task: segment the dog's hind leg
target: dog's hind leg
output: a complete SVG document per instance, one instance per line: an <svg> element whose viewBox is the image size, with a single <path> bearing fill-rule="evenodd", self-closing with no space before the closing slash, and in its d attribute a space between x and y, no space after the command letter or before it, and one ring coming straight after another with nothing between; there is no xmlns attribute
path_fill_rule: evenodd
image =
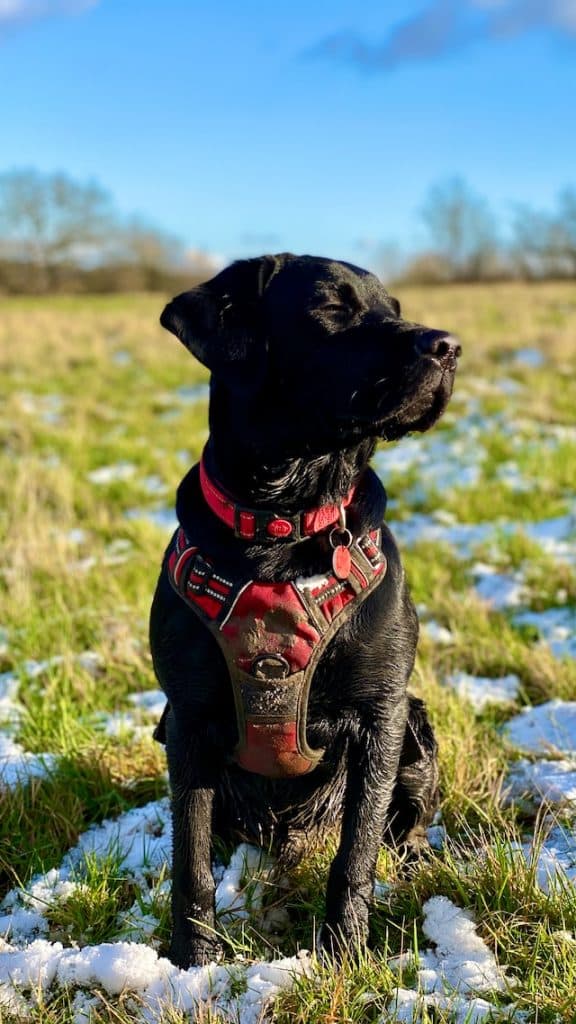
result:
<svg viewBox="0 0 576 1024"><path fill-rule="evenodd" d="M398 849L410 861L417 857L420 851L428 846L426 831L432 820L439 804L439 786L437 756L437 744L422 701L410 695L409 715L399 769L384 835L384 842Z"/></svg>

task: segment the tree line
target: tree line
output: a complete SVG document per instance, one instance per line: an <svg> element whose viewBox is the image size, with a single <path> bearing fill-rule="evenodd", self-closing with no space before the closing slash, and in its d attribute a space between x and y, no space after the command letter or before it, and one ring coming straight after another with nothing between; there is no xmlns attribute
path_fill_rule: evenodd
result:
<svg viewBox="0 0 576 1024"><path fill-rule="evenodd" d="M78 182L63 173L43 174L34 170L16 170L0 174L0 293L68 291L103 292L137 290L171 290L209 277L215 265L202 252L186 253L181 240L138 217L123 218L118 215L108 192L96 184ZM385 276L416 283L513 279L576 278L576 188L568 187L559 193L552 211L539 211L523 204L512 208L507 224L500 224L486 200L461 179L455 178L433 185L418 213L427 238L422 250L408 257L395 257Z"/></svg>
<svg viewBox="0 0 576 1024"><path fill-rule="evenodd" d="M472 281L514 279L576 279L576 189L568 186L558 193L552 211L538 211L525 204L517 204L511 208L509 221L500 225L485 198L475 192L462 179L454 178L431 187L419 213L430 242L429 248L410 259L403 267L402 277L416 281Z"/></svg>
<svg viewBox="0 0 576 1024"><path fill-rule="evenodd" d="M44 174L31 169L0 173L0 293L95 292L166 290L209 276L215 270L209 259L201 253L186 253L180 239L137 216L123 218L116 211L110 194L97 184L77 182L64 173Z"/></svg>

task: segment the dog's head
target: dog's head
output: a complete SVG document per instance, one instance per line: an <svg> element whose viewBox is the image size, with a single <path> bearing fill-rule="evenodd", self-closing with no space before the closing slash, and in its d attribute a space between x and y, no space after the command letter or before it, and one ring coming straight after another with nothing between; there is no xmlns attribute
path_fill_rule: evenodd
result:
<svg viewBox="0 0 576 1024"><path fill-rule="evenodd" d="M232 408L245 433L291 440L295 451L303 447L320 451L347 446L365 438L396 439L409 432L427 430L442 414L451 395L460 345L448 333L403 320L399 305L373 274L346 263L322 258L281 254L236 262L209 281L176 297L163 311L161 321L213 374L211 420Z"/></svg>

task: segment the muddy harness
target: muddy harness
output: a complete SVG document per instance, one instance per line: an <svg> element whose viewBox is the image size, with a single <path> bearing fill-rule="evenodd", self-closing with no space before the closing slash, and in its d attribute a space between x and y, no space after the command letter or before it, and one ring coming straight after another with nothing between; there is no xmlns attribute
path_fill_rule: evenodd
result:
<svg viewBox="0 0 576 1024"><path fill-rule="evenodd" d="M285 777L306 774L315 768L325 751L311 749L306 740L307 705L313 673L331 638L386 575L386 560L380 546L379 529L355 539L345 525L344 506L329 506L284 518L259 510L241 510L215 486L201 463L200 477L203 494L213 511L245 540L251 537L272 539L311 535L336 523L329 536L333 554L331 574L273 583L231 577L224 568L203 555L181 527L177 530L168 549L167 571L172 586L216 638L226 661L234 694L239 740L234 753L235 761L246 770L271 777ZM163 739L163 720L155 733L158 739ZM345 500L346 506L352 500L353 492Z"/></svg>

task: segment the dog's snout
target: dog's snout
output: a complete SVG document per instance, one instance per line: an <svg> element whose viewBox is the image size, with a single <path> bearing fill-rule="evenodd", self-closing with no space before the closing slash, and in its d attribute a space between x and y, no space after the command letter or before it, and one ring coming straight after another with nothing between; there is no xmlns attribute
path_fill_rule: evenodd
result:
<svg viewBox="0 0 576 1024"><path fill-rule="evenodd" d="M415 347L419 355L428 355L435 356L439 358L450 356L457 359L461 354L461 346L457 338L443 331L429 329L421 332L417 337L415 341Z"/></svg>

